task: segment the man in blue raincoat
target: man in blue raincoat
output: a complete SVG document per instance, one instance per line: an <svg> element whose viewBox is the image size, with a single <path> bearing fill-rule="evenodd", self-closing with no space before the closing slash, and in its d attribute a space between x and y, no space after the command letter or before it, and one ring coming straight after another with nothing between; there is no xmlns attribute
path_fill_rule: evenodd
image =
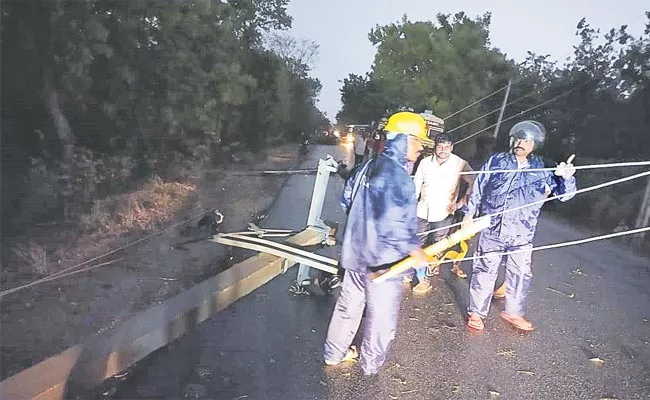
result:
<svg viewBox="0 0 650 400"><path fill-rule="evenodd" d="M532 244L542 204L525 207L511 212L502 212L542 200L551 195L560 195L559 201L567 201L575 196L576 184L571 156L566 163L562 162L554 171L526 171L546 167L543 158L534 154L545 142L546 132L542 124L535 121L524 121L514 125L510 131L510 152L493 154L483 165L480 171L501 170L513 171L480 174L475 181L465 214L467 223L477 214L481 216L493 214L489 228L481 232L475 255L486 257L474 260L470 290L468 327L477 330L484 330L483 320L487 317L501 259L506 256L505 297L505 308L500 317L520 330L533 331L533 324L524 318L525 304L532 277L531 263L532 259ZM512 251L519 253L503 256L498 254Z"/></svg>
<svg viewBox="0 0 650 400"><path fill-rule="evenodd" d="M423 149L422 142L428 142L425 120L420 116L410 112L401 112L391 116L386 125L386 141L383 151L376 157L357 167L346 183L341 202L348 215L341 251L340 266L346 270L341 290L330 323L324 349L324 356L326 365L334 365L357 357L356 350L350 347L360 325L365 307L366 313L363 342L361 346L360 365L365 375L375 374L385 361L390 342L394 339L402 293L402 276L379 283L372 283L371 274L390 268L393 264L410 255L415 257L424 264L430 260L418 245L415 188L407 170L407 161L415 161Z"/></svg>

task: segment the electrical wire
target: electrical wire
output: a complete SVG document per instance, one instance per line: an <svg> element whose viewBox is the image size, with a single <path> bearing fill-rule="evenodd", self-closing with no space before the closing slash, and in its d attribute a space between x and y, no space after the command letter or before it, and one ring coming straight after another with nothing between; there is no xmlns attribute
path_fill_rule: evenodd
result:
<svg viewBox="0 0 650 400"><path fill-rule="evenodd" d="M637 174L591 186L586 188L576 190L575 192L552 196L544 199L512 208L503 210L495 213L485 215L480 217L491 217L516 211L532 206L542 204L546 202L558 199L570 195L575 195L599 189L646 176L650 176L650 170ZM435 232L449 229L453 227L464 225L464 222L461 222L418 233L417 236L423 236Z"/></svg>

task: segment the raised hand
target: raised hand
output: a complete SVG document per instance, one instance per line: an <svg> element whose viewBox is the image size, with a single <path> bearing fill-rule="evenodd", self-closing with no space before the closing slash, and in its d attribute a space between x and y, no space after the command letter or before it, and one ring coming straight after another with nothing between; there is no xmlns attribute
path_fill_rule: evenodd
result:
<svg viewBox="0 0 650 400"><path fill-rule="evenodd" d="M573 176L576 170L572 163L573 159L575 158L575 154L572 154L567 160L566 162L561 162L557 167L555 171L555 175L559 176L565 179L567 179Z"/></svg>

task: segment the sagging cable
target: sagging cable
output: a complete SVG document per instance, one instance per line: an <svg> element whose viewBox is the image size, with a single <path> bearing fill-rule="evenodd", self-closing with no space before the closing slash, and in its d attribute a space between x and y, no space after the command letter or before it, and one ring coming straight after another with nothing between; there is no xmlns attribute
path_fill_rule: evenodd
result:
<svg viewBox="0 0 650 400"><path fill-rule="evenodd" d="M574 169L579 170L599 169L610 168L635 167L646 166L650 166L650 161L638 161L634 162L609 163L601 164L593 164L589 165L573 166ZM480 175L484 174L507 173L537 172L550 171L554 171L558 169L558 167L547 167L545 168L515 169L487 170L486 171L480 170L461 172L457 175Z"/></svg>
<svg viewBox="0 0 650 400"><path fill-rule="evenodd" d="M489 253L485 255L479 256L466 257L457 259L447 259L439 261L440 264L475 260L498 256L504 256L528 252L546 250L571 246L602 240L641 233L650 231L650 226L648 227L644 227L602 235L571 241L534 247L528 249L512 250L514 251Z"/></svg>
<svg viewBox="0 0 650 400"><path fill-rule="evenodd" d="M599 189L621 183L646 176L650 176L650 170L637 174L591 186L586 188L576 190L575 192L552 196L538 201L522 205L517 207L486 215L480 217L491 217L520 210L524 208L544 203L550 201L562 198L568 195L575 195ZM438 228L418 233L417 236L422 236L431 233L444 230L463 225L463 221Z"/></svg>

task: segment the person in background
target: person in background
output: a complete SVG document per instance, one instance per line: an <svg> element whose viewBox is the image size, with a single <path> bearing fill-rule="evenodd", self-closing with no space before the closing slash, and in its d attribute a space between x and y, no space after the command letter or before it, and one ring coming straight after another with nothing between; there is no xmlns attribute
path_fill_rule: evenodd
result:
<svg viewBox="0 0 650 400"><path fill-rule="evenodd" d="M363 130L354 128L353 132L354 138L354 142L353 147L355 155L355 165L361 164L363 162L366 145L366 132Z"/></svg>
<svg viewBox="0 0 650 400"><path fill-rule="evenodd" d="M449 228L444 228L451 225L455 211L465 205L465 197L457 202L461 179L471 186L474 181L475 175L460 175L459 172L469 172L473 171L467 162L453 153L453 141L450 135L442 133L435 137L434 154L421 160L415 173L414 182L418 201L417 210L418 230L420 234L432 230L436 231L419 236L420 246L425 247L442 239L448 234ZM427 266L415 270L418 283L412 290L416 293L425 293L432 289L430 276L439 274L438 265L427 272ZM457 263L453 265L452 270L458 277L467 277ZM471 193L468 190L467 196Z"/></svg>
<svg viewBox="0 0 650 400"><path fill-rule="evenodd" d="M375 374L384 362L391 342L394 338L403 290L400 276L381 283L372 283L371 274L380 273L405 257L412 256L425 264L430 260L418 244L415 190L412 180L406 170L406 160L416 160L423 148L422 142L427 141L424 118L411 112L400 112L391 116L385 127L387 138L383 152L357 167L347 181L342 196L341 204L348 215L342 243L340 265L345 271L341 291L330 322L324 347L324 358L327 365L332 366L357 357L356 348L350 347L359 327L365 308L366 314L360 357L360 365L365 375Z"/></svg>

